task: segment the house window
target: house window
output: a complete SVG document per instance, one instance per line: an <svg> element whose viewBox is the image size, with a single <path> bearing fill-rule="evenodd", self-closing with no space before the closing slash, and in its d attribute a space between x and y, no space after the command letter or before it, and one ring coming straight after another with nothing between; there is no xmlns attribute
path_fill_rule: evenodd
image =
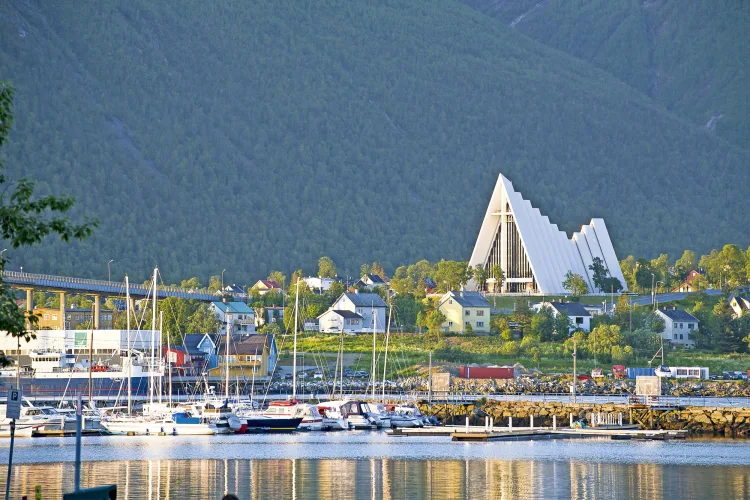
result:
<svg viewBox="0 0 750 500"><path fill-rule="evenodd" d="M683 329L684 327L684 323L680 323L680 329Z"/></svg>
<svg viewBox="0 0 750 500"><path fill-rule="evenodd" d="M465 316L470 316L470 310L467 309L465 312Z"/></svg>
<svg viewBox="0 0 750 500"><path fill-rule="evenodd" d="M678 336L678 334L676 333L673 334L673 339L676 340L677 340Z"/></svg>
<svg viewBox="0 0 750 500"><path fill-rule="evenodd" d="M683 340L684 339L684 335L683 337L684 334L680 334L680 340Z"/></svg>
<svg viewBox="0 0 750 500"><path fill-rule="evenodd" d="M478 321L477 320L476 326L479 327L484 327L484 322Z"/></svg>
<svg viewBox="0 0 750 500"><path fill-rule="evenodd" d="M575 319L575 323L578 325L582 325L583 323L583 317L576 317Z"/></svg>
<svg viewBox="0 0 750 500"><path fill-rule="evenodd" d="M477 310L476 315L479 316L484 316L484 310Z"/></svg>
<svg viewBox="0 0 750 500"><path fill-rule="evenodd" d="M52 320L56 320L58 319L58 315L56 314L52 314Z"/></svg>
<svg viewBox="0 0 750 500"><path fill-rule="evenodd" d="M677 324L675 321L673 324L673 328L677 329L675 328L677 328Z"/></svg>
<svg viewBox="0 0 750 500"><path fill-rule="evenodd" d="M449 301L449 305L450 303L452 306L453 302L451 298Z"/></svg>
<svg viewBox="0 0 750 500"><path fill-rule="evenodd" d="M692 323L688 323L687 326L689 330L695 329L694 328L694 324Z"/></svg>
<svg viewBox="0 0 750 500"><path fill-rule="evenodd" d="M451 321L449 321L448 324L449 327L452 327L453 326L453 322Z"/></svg>
<svg viewBox="0 0 750 500"><path fill-rule="evenodd" d="M44 320L49 320L50 318L49 314L44 314L43 316Z"/></svg>
<svg viewBox="0 0 750 500"><path fill-rule="evenodd" d="M352 319L350 323L352 325L359 325L360 322L359 319Z"/></svg>
<svg viewBox="0 0 750 500"><path fill-rule="evenodd" d="M469 321L466 321L465 324L466 327L470 327L471 326Z"/></svg>

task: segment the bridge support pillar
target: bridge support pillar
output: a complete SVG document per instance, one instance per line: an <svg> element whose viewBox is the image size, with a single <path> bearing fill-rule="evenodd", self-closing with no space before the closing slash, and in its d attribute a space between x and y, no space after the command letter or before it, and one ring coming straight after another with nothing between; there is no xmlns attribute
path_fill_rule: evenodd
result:
<svg viewBox="0 0 750 500"><path fill-rule="evenodd" d="M61 330L66 330L66 307L65 292L60 291L59 294L60 311L61 325Z"/></svg>
<svg viewBox="0 0 750 500"><path fill-rule="evenodd" d="M34 307L33 306L33 289L26 289L26 310L29 317L33 312ZM31 320L27 320L27 326L30 331L32 328Z"/></svg>
<svg viewBox="0 0 750 500"><path fill-rule="evenodd" d="M94 328L96 330L98 330L100 326L100 297L98 294L93 296L94 299L92 311Z"/></svg>

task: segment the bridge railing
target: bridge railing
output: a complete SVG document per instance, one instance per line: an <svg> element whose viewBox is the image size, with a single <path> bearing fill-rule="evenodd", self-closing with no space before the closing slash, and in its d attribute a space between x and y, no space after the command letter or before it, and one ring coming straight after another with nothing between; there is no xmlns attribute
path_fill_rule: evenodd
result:
<svg viewBox="0 0 750 500"><path fill-rule="evenodd" d="M76 288L87 289L91 291L104 291L108 292L119 291L125 292L125 282L117 282L52 275L28 273L13 271L3 271L3 278L7 283L34 286L56 286L73 285L69 288ZM165 292L169 294L188 296L218 297L219 295L206 289L189 289L171 286L157 285L157 292ZM139 294L148 294L152 288L141 284L130 284L130 291Z"/></svg>

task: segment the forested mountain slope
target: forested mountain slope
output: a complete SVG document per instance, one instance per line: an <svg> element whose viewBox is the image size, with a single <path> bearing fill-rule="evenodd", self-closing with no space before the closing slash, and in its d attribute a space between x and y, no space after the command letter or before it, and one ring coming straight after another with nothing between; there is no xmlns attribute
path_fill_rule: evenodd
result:
<svg viewBox="0 0 750 500"><path fill-rule="evenodd" d="M594 64L661 102L669 109L679 113L744 148L750 148L750 68L747 62L750 52L750 3L742 0L713 1L655 0L513 0L462 0L470 5L537 40Z"/></svg>
<svg viewBox="0 0 750 500"><path fill-rule="evenodd" d="M318 255L330 255L343 273L355 274L360 263L378 260L388 268L422 258L467 259L497 175L501 171L561 227L571 231L595 216L605 217L619 254L652 254L692 247L699 251L730 241L747 244L748 184L736 181L748 164L748 154L664 109L642 93L590 65L545 46L455 0L356 2L350 0L233 2L229 1L150 2L145 0L59 2L1 1L0 7L0 77L16 85L15 130L5 151L10 175L36 177L43 191L76 195L79 210L98 217L102 223L95 236L83 243L45 246L10 257L29 271L105 276L107 259L114 259L113 276L145 277L156 262L171 281L194 274L204 278L227 268L227 280L242 283L264 276L272 269L313 271Z"/></svg>

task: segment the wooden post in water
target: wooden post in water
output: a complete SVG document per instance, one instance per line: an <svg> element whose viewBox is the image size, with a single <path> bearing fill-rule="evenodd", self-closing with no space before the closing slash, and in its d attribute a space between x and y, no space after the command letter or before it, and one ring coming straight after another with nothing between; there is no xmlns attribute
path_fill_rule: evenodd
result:
<svg viewBox="0 0 750 500"><path fill-rule="evenodd" d="M534 427L534 416L532 415L530 415L530 429L533 429Z"/></svg>
<svg viewBox="0 0 750 500"><path fill-rule="evenodd" d="M556 416L557 415L553 415L553 430L555 430L557 429Z"/></svg>

